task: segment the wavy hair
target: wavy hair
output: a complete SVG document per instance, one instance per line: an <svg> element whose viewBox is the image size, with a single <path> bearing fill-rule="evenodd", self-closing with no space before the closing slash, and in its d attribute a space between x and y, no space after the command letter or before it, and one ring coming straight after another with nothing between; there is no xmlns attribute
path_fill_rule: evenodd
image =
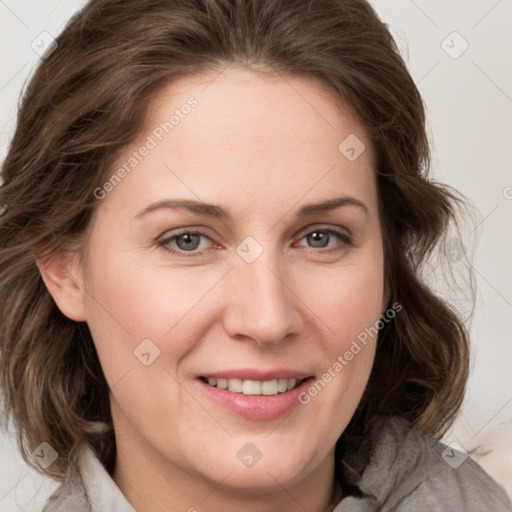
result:
<svg viewBox="0 0 512 512"><path fill-rule="evenodd" d="M463 200L453 189L429 179L430 157L424 103L389 30L366 0L92 0L71 19L57 39L58 48L40 62L21 97L16 129L3 165L0 192L0 384L7 418L13 419L25 461L56 480L63 480L81 443L90 442L106 465L114 457L112 437L102 434L101 425L111 425L109 391L87 324L68 319L59 310L44 285L36 261L79 242L86 244L90 218L98 201L93 192L110 176L116 156L138 135L151 97L174 79L234 65L288 76L303 76L321 80L357 115L375 150L385 263L385 281L391 304L401 303L403 310L380 331L374 366L364 396L346 432L361 430L377 415L400 415L426 433L440 435L451 424L463 400L469 364L467 327L459 314L425 284L421 271L430 255L437 251ZM46 440L60 457L43 472L30 453Z"/></svg>

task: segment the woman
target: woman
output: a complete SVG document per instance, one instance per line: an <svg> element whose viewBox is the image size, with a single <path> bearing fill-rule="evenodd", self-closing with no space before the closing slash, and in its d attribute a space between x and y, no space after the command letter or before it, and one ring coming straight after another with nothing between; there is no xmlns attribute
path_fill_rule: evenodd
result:
<svg viewBox="0 0 512 512"><path fill-rule="evenodd" d="M3 168L0 227L2 387L7 413L15 419L26 460L63 484L49 500L44 511L83 510L294 511L511 510L504 492L474 461L437 441L452 422L461 404L468 371L468 335L460 317L420 280L421 267L440 242L461 201L448 187L428 181L429 153L422 100L387 29L363 0L299 2L269 0L141 1L94 0L72 19L31 80L20 109L18 126Z"/></svg>

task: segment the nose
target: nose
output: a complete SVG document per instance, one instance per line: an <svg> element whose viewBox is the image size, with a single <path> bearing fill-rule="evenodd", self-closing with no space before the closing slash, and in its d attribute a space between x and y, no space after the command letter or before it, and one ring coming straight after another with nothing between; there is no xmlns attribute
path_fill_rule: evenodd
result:
<svg viewBox="0 0 512 512"><path fill-rule="evenodd" d="M229 274L229 282L227 286L228 305L224 311L224 327L226 331L232 338L240 340L249 340L261 346L274 346L300 332L302 321L299 309L300 301L293 291L293 284L290 272L283 269L284 263L278 261L278 258L264 252L256 261L249 263L242 260L236 262L235 267Z"/></svg>

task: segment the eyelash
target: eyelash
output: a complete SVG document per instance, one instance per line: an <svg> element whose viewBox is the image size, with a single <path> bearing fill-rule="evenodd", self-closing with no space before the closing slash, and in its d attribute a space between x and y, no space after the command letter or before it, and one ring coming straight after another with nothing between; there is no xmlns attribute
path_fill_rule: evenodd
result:
<svg viewBox="0 0 512 512"><path fill-rule="evenodd" d="M188 230L173 235L157 242L157 245L167 251L167 252L175 254L181 257L193 257L202 256L208 249L201 251L194 250L190 251L186 251L178 249L170 249L169 244L178 238L184 235L194 235L202 237L212 241L208 235L199 231L192 230ZM313 233L318 232L336 236L342 241L342 246L328 249L324 248L319 248L316 252L314 247L309 247L313 252L326 253L330 253L343 250L352 245L353 245L353 239L343 232L332 229L314 229L304 234L300 239L301 240Z"/></svg>

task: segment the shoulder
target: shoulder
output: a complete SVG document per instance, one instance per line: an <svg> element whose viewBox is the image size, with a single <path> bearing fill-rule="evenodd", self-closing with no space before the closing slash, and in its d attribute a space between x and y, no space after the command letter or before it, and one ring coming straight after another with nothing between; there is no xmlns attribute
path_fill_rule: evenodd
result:
<svg viewBox="0 0 512 512"><path fill-rule="evenodd" d="M504 490L487 474L483 468L466 453L459 451L416 430L405 420L395 418L387 423L387 441L394 445L395 458L393 464L406 471L401 481L397 482L394 492L389 495L389 507L382 509L392 511L407 510L424 511L452 509L468 512L479 512L490 509L494 512L512 512L512 506Z"/></svg>
<svg viewBox="0 0 512 512"><path fill-rule="evenodd" d="M468 457L461 467L448 471L442 466L434 465L425 473L424 478L411 492L399 500L397 504L387 510L395 512L411 509L420 512L429 512L433 510L448 510L448 508L468 512L480 512L486 510L496 512L512 512L512 506L504 490L493 480L487 474L475 461Z"/></svg>
<svg viewBox="0 0 512 512"><path fill-rule="evenodd" d="M396 417L380 417L371 425L367 438L355 449L348 449L347 461L354 468L359 468L358 478L354 483L363 494L358 500L373 504L367 510L379 510L383 512L403 512L411 510L418 512L430 512L434 510L463 510L467 512L480 512L485 510L496 512L512 512L512 506L504 490L485 472L483 468L465 453L459 452L412 427L406 420Z"/></svg>

